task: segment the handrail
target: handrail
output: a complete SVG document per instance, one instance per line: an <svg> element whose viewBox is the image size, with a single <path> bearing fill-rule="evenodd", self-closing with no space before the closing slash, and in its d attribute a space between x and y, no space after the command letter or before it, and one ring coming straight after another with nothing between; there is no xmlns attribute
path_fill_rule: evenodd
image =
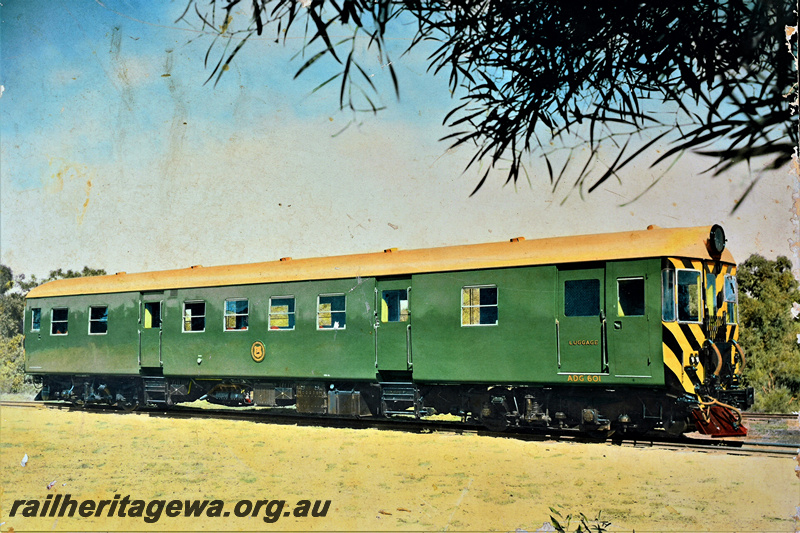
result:
<svg viewBox="0 0 800 533"><path fill-rule="evenodd" d="M407 345L407 368L410 370L413 366L412 358L411 353L411 327L410 323L407 327L406 335Z"/></svg>
<svg viewBox="0 0 800 533"><path fill-rule="evenodd" d="M602 342L601 352L602 362L603 366L602 371L608 374L609 370L608 356L607 337L607 321L604 313L601 311L600 317L601 319L601 344Z"/></svg>
<svg viewBox="0 0 800 533"><path fill-rule="evenodd" d="M407 369L410 370L413 368L412 354L411 341L411 323L407 327L406 338L407 336ZM412 287L408 286L406 290L407 306L407 311L409 315L409 319L410 321L411 309L411 291Z"/></svg>
<svg viewBox="0 0 800 533"><path fill-rule="evenodd" d="M378 341L379 313L379 297L377 284L374 289L374 295L375 293L373 316L374 314L373 333L374 344L375 362L375 368L378 369Z"/></svg>
<svg viewBox="0 0 800 533"><path fill-rule="evenodd" d="M560 324L558 318L555 319L557 342L557 356L558 368L561 369L561 355L560 332Z"/></svg>

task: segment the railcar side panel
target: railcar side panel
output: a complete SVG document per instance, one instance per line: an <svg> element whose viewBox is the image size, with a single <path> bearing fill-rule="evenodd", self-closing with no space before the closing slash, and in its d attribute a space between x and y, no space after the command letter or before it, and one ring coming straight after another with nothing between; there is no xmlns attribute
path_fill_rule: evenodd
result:
<svg viewBox="0 0 800 533"><path fill-rule="evenodd" d="M494 384L542 383L551 381L556 371L556 340L554 319L556 267L551 266L502 269L415 275L413 279L412 315L415 323L412 328L414 372L414 380L421 382L487 383Z"/></svg>
<svg viewBox="0 0 800 533"><path fill-rule="evenodd" d="M175 297L166 301L162 347L164 374L185 377L222 377L375 380L374 318L375 278L355 279L301 282L177 290ZM187 315L187 308L195 313L196 330L192 330L191 317ZM199 312L203 310L204 328L199 327ZM241 320L247 316L246 328Z"/></svg>
<svg viewBox="0 0 800 533"><path fill-rule="evenodd" d="M87 374L102 373L110 375L135 375L139 373L138 356L138 309L135 295L131 293L120 293L89 296L68 296L27 300L25 326L26 372L33 374ZM33 314L38 314L38 325L33 320Z"/></svg>

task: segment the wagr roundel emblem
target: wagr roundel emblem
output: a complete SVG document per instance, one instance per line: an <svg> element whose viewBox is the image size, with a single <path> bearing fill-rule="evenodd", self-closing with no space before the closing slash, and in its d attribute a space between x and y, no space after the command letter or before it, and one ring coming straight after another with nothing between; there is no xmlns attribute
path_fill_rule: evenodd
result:
<svg viewBox="0 0 800 533"><path fill-rule="evenodd" d="M265 346L263 342L259 341L255 341L251 347L251 356L255 362L262 362L265 357Z"/></svg>

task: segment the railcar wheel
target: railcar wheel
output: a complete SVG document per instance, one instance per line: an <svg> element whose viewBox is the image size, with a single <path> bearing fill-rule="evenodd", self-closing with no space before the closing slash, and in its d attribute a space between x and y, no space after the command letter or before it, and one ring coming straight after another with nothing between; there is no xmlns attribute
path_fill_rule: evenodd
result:
<svg viewBox="0 0 800 533"><path fill-rule="evenodd" d="M673 437L678 437L687 431L688 427L688 421L684 419L685 420L677 420L673 421L667 426L665 426L665 430L667 434Z"/></svg>
<svg viewBox="0 0 800 533"><path fill-rule="evenodd" d="M506 408L502 405L486 403L480 412L479 421L488 430L492 432L503 432L508 428L509 424L506 415Z"/></svg>
<svg viewBox="0 0 800 533"><path fill-rule="evenodd" d="M139 406L139 401L125 401L123 402L118 402L116 405L121 411L126 412L131 412L136 410Z"/></svg>
<svg viewBox="0 0 800 533"><path fill-rule="evenodd" d="M505 431L508 427L508 421L504 418L491 417L483 418L483 416L480 420L481 424L488 430L492 432L501 432Z"/></svg>

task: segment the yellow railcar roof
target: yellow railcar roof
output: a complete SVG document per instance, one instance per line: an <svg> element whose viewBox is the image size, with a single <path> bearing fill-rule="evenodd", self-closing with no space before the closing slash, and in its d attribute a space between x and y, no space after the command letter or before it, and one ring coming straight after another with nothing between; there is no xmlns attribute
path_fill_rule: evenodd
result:
<svg viewBox="0 0 800 533"><path fill-rule="evenodd" d="M151 291L174 289L358 277L371 277L509 267L659 257L675 257L701 259L715 259L735 264L731 253L726 249L719 258L712 257L707 247L711 226L667 229L651 227L646 230L529 240L515 239L505 242L408 250L388 250L384 252L211 267L193 267L174 270L65 279L48 282L28 292L28 298L91 294Z"/></svg>

